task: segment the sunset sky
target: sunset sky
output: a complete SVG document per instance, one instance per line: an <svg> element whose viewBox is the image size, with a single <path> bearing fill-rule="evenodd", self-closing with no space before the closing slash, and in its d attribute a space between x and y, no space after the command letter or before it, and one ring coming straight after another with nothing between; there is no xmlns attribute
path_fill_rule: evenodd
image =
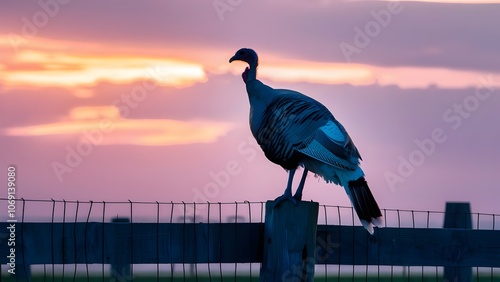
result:
<svg viewBox="0 0 500 282"><path fill-rule="evenodd" d="M500 55L500 1L339 1L335 0L293 1L278 0L268 1L202 1L188 0L166 1L98 1L43 0L39 1L3 1L0 5L0 134L2 178L4 183L9 164L18 167L18 198L111 201L166 201L204 202L265 201L283 194L288 174L283 169L267 160L252 138L248 124L248 100L241 74L246 66L240 62L229 64L228 59L241 47L253 48L259 55L258 79L273 87L294 89L321 101L347 129L363 157L362 169L381 208L396 209L443 210L446 201L470 201L474 212L499 213L500 189L497 178L500 167ZM351 205L342 189L310 174L306 183L304 199L331 205Z"/></svg>

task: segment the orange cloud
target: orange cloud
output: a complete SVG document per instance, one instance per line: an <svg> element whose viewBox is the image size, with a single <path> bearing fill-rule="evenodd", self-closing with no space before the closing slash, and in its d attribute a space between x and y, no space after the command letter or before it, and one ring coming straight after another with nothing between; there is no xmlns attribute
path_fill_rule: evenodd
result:
<svg viewBox="0 0 500 282"><path fill-rule="evenodd" d="M8 86L48 86L69 87L90 86L102 80L117 83L129 83L133 81L145 79L154 80L158 85L180 87L187 86L200 82L204 82L207 78L202 65L176 59L171 57L149 56L143 53L138 53L122 51L113 53L113 46L101 46L99 50L91 45L90 51L86 53L76 46L74 51L71 47L80 44L76 42L63 42L36 38L31 40L16 52L12 52L12 56L2 56L4 63L0 68L0 80ZM5 51L8 47L8 39L0 37L0 51ZM61 45L67 47L61 49Z"/></svg>
<svg viewBox="0 0 500 282"><path fill-rule="evenodd" d="M184 121L168 119L121 119L119 111L115 106L103 106L101 107L81 107L73 108L69 113L62 121L53 123L21 127L13 127L4 129L4 135L13 136L37 136L60 135L76 135L88 140L96 145L128 144L150 146L160 146L184 144L199 143L209 143L214 142L234 127L234 124L229 123L201 120Z"/></svg>

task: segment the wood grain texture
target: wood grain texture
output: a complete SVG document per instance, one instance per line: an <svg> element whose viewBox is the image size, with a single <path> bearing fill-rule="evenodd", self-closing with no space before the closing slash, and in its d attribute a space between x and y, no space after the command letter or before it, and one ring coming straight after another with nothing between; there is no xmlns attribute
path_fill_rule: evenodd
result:
<svg viewBox="0 0 500 282"><path fill-rule="evenodd" d="M273 281L313 281L314 277L315 254L316 242L316 227L318 215L319 204L314 202L300 202L296 205L289 201L282 202L279 207L274 208L274 201L268 201L266 204L266 211L263 255L260 276L260 281L272 282Z"/></svg>

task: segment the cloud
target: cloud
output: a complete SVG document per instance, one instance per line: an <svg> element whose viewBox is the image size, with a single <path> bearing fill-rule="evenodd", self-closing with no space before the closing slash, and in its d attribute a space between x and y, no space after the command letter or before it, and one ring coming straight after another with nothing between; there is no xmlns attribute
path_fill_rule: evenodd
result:
<svg viewBox="0 0 500 282"><path fill-rule="evenodd" d="M182 121L169 119L121 119L118 108L111 106L104 106L102 107L80 107L72 109L68 115L61 121L53 123L19 127L11 127L3 130L3 134L9 136L23 136L27 137L55 135L75 135L84 138L96 140L94 145L122 145L126 144L150 146L161 146L185 144L200 143L210 143L216 141L219 137L225 135L230 129L234 128L234 124L227 122L218 122L203 120Z"/></svg>
<svg viewBox="0 0 500 282"><path fill-rule="evenodd" d="M500 46L498 25L500 4L471 5L412 2L401 2L402 11L392 16L389 24L358 54L353 54L353 64L348 65L339 45L343 42L353 44L356 26L364 30L367 23L374 21L373 15L388 6L385 1L347 2L340 1L303 3L299 2L250 2L240 5L226 15L224 23L220 21L211 3L201 7L194 1L184 1L171 5L154 1L128 2L128 9L113 8L113 13L107 13L113 5L89 1L84 3L76 2L61 7L59 13L33 38L26 37L15 53L12 49L12 35L23 37L21 16L28 17L41 8L35 3L22 5L10 4L1 12L7 21L3 28L5 35L0 37L0 73L7 84L35 83L39 85L57 85L66 87L92 84L102 80L121 83L143 78L145 71L159 64L165 71L164 85L185 86L207 81L206 71L220 72L231 54L240 47L253 47L264 57L280 57L282 65L262 65L261 74L278 81L308 81L314 83L351 83L355 85L366 85L374 82L400 85L404 87L425 87L429 85L452 87L470 86L473 74L500 73L500 57L496 55ZM467 79L445 82L451 73ZM84 91L74 91L78 97L89 97L92 93ZM422 79L413 83L400 82L411 76ZM196 13L197 22L186 20ZM303 65L288 69L296 61ZM255 21L254 14L259 14L259 20ZM137 9L148 12L136 14ZM432 78L428 73L439 74ZM102 9L92 9L97 5Z"/></svg>
<svg viewBox="0 0 500 282"><path fill-rule="evenodd" d="M62 52L55 50L34 50L26 49L18 52L9 61L7 67L0 68L1 81L8 86L21 85L50 86L71 87L92 85L100 81L108 81L116 83L123 83L145 79L154 81L163 86L188 86L194 83L206 81L206 75L201 65L167 58L145 57L145 54L127 56L123 55L107 54L107 49L103 49L101 56L72 54L70 51Z"/></svg>
<svg viewBox="0 0 500 282"><path fill-rule="evenodd" d="M155 58L170 57L172 50L200 61L227 61L227 57L240 47L253 47L259 51L307 61L344 63L345 58L339 47L340 42L352 43L355 35L354 27L364 29L366 24L374 20L373 14L387 7L387 2L381 1L348 2L340 1L325 2L279 1L266 2L248 1L225 14L225 20L221 22L211 1L201 4L197 1L181 1L165 3L156 1L124 1L120 2L78 1L61 7L59 13L33 38L26 38L27 42L20 45L18 51L38 38L61 39L78 44L61 44L60 49L83 49L84 45L90 52L106 48L109 54L120 53L124 50L146 50L153 53ZM473 4L467 5L401 1L402 12L392 16L390 22L358 56L353 56L353 62L378 66L419 67L438 67L454 69L500 72L500 57L496 55L500 47L500 31L497 27L500 23L500 5L490 4ZM0 30L7 35L23 37L22 30L23 26L22 17L30 19L34 12L41 10L36 1L28 3L9 2L0 13L4 22ZM7 37L4 55L13 52ZM441 51L429 53L429 48Z"/></svg>
<svg viewBox="0 0 500 282"><path fill-rule="evenodd" d="M147 52L135 50L131 48L124 50L118 46L113 45L96 47L97 43L83 43L72 41L51 39L36 37L25 43L21 48L7 57L8 52L0 52L3 62L0 66L0 80L7 89L29 87L59 87L69 89L77 97L88 98L93 95L89 88L103 81L123 84L141 80L155 83L159 86L185 87L208 80L203 67L199 64L176 58L162 56L150 50ZM6 51L8 47L8 36L0 36L0 50Z"/></svg>
<svg viewBox="0 0 500 282"><path fill-rule="evenodd" d="M495 77L500 77L500 73L493 74L484 72L428 67L381 67L365 64L343 63L326 63L310 61L304 61L274 57L264 57L261 61L261 65L258 70L258 77L280 82L304 82L324 84L348 84L359 86L376 84L384 86L393 85L403 88L426 88L432 86L442 88L448 88L455 89L460 88L475 87L479 82L479 78L491 75ZM241 72L241 66L229 68L229 71L234 74ZM494 79L492 87L500 87L500 81Z"/></svg>
<svg viewBox="0 0 500 282"><path fill-rule="evenodd" d="M5 65L0 65L0 79L7 87L32 86L53 86L67 88L72 88L73 95L83 98L88 98L95 94L88 88L102 81L122 84L143 80L153 81L160 86L186 87L209 80L204 69L212 69L219 74L229 70L234 74L241 72L240 66L230 67L226 60L215 62L210 59L194 62L196 58L190 58L190 62L156 56L147 56L147 48L140 53L135 50L124 51L120 53L108 54L109 50L114 50L115 45L108 45L99 52L93 51L86 54L83 50L65 51L58 50L63 43L69 46L79 45L77 42L61 42L39 38L30 42L30 47L19 51L14 56L9 58ZM396 85L402 88L425 88L433 85L444 88L463 88L477 85L477 76L485 76L487 72L451 69L440 67L411 67L379 66L366 64L323 62L288 58L277 54L263 53L261 57L260 76L276 81L291 82L305 82L327 84L341 84L364 85L374 84L387 85ZM435 53L441 50L429 47L426 52ZM46 43L42 50L35 46ZM188 56L180 51L179 56Z"/></svg>

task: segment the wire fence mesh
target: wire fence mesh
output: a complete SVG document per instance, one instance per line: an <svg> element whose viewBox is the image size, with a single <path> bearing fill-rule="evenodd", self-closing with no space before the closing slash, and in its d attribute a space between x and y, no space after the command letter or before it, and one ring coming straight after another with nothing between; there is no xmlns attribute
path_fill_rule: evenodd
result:
<svg viewBox="0 0 500 282"><path fill-rule="evenodd" d="M74 249L75 259L63 257L63 263L58 263L59 249L52 248L49 254L34 254L25 249L26 244L16 245L16 252L28 255L49 256L48 262L18 265L18 273L23 273L33 281L258 281L260 265L259 261L245 262L201 262L161 263L159 258L155 263L134 263L134 258L141 256L141 250L134 247L134 240L149 240L151 244L159 246L160 241L173 240L171 234L158 227L162 224L179 224L180 228L188 228L188 224L196 223L217 224L234 224L235 228L250 223L263 225L265 216L265 202L202 203L146 202L134 201L120 202L17 199L15 225L25 234L15 234L25 238L28 231L25 227L32 223L41 223L48 224L46 238L51 238L45 244L53 246L59 244L54 240L62 240L62 253L69 249ZM339 255L336 249L342 243L330 238L323 240L323 247L316 251L315 281L443 281L443 266L400 266L397 261L392 265L335 265L326 263L327 257ZM77 229L70 233L64 228L75 228L75 223L81 223L86 234L91 223L110 223L130 225L134 223L149 223L155 226L150 237L140 237L136 229L130 228L131 241L114 248L130 250L131 263L113 265L102 263L78 263L76 258L78 250L88 251L90 246L77 246L77 240L72 240L72 245L65 244L67 238L55 236L58 227L62 228L62 234L70 234L76 238L78 234ZM443 227L444 211L425 211L384 209L383 213L385 220L385 227L430 229ZM324 225L324 229L334 226L360 226L353 209L349 207L322 205L319 210L318 225ZM498 230L500 218L499 214L472 213L462 215L472 218L472 228L480 230ZM3 262L0 271L0 281L15 281L16 277L10 274L8 262L5 258L8 254L9 230L1 230L0 235ZM500 281L500 267L473 267L472 272L474 281ZM242 234L235 229L232 247L236 258L238 252L250 243L236 238ZM104 250L98 254L85 253L83 257L103 256L101 261L106 261ZM1 221L8 226L13 219L6 214L0 217ZM183 250L194 247L183 245L189 241L181 240L178 247ZM158 258L163 255L159 247L150 256ZM2 198L0 201L6 208L9 204L8 199ZM218 251L213 247L211 251L209 245L208 252ZM104 242L104 230L101 235ZM218 242L220 246L227 242Z"/></svg>

